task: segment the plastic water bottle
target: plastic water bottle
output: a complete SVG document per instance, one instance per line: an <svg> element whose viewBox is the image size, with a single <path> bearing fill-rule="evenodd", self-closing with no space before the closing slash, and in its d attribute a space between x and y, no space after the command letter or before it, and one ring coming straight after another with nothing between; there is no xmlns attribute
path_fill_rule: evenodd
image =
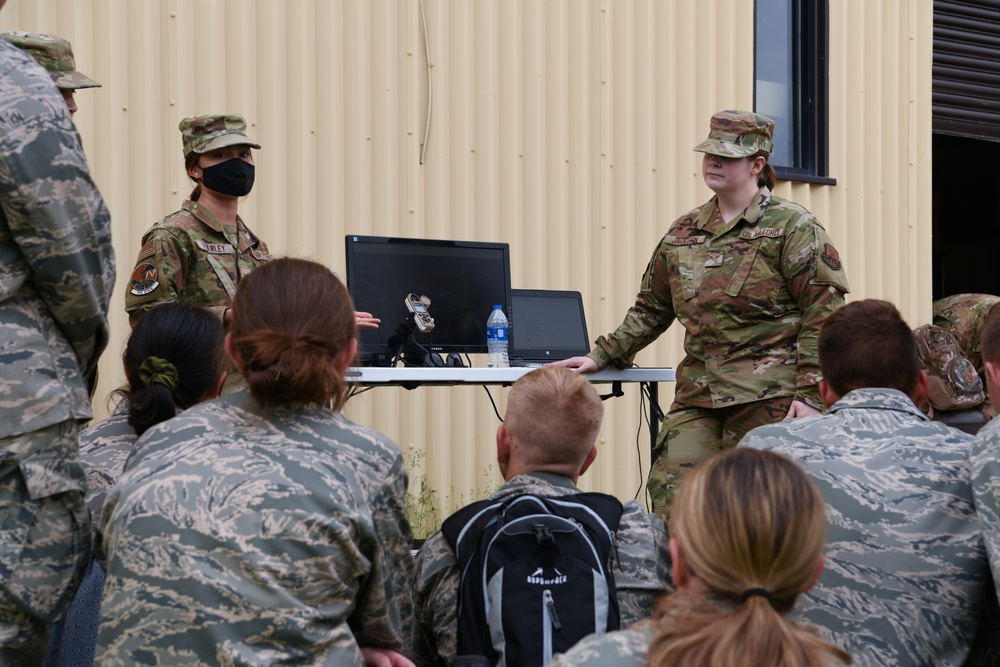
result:
<svg viewBox="0 0 1000 667"><path fill-rule="evenodd" d="M493 310L487 321L487 342L488 350L487 367L492 368L505 368L509 367L508 348L509 334L508 321L500 305L495 305Z"/></svg>

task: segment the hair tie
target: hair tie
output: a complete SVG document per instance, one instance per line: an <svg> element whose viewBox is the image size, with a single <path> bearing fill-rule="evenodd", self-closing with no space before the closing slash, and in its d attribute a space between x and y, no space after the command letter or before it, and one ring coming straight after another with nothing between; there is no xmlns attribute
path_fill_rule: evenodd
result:
<svg viewBox="0 0 1000 667"><path fill-rule="evenodd" d="M148 387L155 383L165 386L168 390L173 391L177 387L179 379L178 373L176 368L171 362L155 356L150 356L145 359L141 365L139 371L140 378L145 386Z"/></svg>
<svg viewBox="0 0 1000 667"><path fill-rule="evenodd" d="M770 593L766 589L760 588L750 588L743 592L740 599L741 604L746 602L749 597L760 596L770 601L771 597Z"/></svg>

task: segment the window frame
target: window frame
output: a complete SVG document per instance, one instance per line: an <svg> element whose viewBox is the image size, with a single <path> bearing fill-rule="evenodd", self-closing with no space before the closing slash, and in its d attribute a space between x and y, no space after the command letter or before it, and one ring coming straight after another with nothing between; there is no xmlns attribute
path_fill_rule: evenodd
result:
<svg viewBox="0 0 1000 667"><path fill-rule="evenodd" d="M792 18L791 43L787 46L792 71L790 89L792 122L785 128L779 130L792 132L791 143L793 159L798 161L799 167L773 164L778 177L783 180L830 185L836 185L836 180L829 175L829 113L828 104L829 82L829 0L788 0ZM754 11L754 109L766 115L768 110L758 109L758 43L759 37L758 20L759 2L755 0Z"/></svg>

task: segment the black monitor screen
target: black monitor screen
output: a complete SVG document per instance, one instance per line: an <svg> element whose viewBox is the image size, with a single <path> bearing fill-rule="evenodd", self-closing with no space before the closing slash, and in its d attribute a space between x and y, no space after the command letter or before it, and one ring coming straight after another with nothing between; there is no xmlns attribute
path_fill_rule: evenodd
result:
<svg viewBox="0 0 1000 667"><path fill-rule="evenodd" d="M380 329L359 329L359 353L362 363L384 365L390 352L389 341L401 323L413 319L404 302L410 293L430 298L428 310L435 323L431 332L413 331L414 341L433 352L486 353L486 322L495 304L503 305L505 313L510 313L510 265L508 244L464 241L398 238L348 235L346 240L347 284L357 310L369 312L381 319Z"/></svg>

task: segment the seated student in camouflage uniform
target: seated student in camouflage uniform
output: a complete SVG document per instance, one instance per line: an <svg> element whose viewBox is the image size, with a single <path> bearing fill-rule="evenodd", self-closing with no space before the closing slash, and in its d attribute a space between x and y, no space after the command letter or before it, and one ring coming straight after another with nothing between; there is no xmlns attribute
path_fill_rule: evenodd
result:
<svg viewBox="0 0 1000 667"><path fill-rule="evenodd" d="M589 636L548 664L554 667L673 667L679 665L715 665L758 667L838 667L851 662L847 654L789 618L798 596L814 584L822 571L825 523L823 498L816 487L797 465L777 454L737 448L713 456L699 464L681 483L670 518L670 548L673 559L673 581L678 591L657 600L653 619L621 631Z"/></svg>
<svg viewBox="0 0 1000 667"><path fill-rule="evenodd" d="M123 357L126 384L114 392L121 400L110 417L83 430L79 437L80 456L87 478L86 502L95 521L100 517L105 497L117 484L137 438L147 430L199 402L217 396L222 379L223 331L219 319L206 309L183 302L161 304L145 315L131 332ZM95 560L88 567L66 618L52 629L46 665L92 665L97 633L97 613L104 584L104 572Z"/></svg>
<svg viewBox="0 0 1000 667"><path fill-rule="evenodd" d="M497 430L497 461L506 482L490 499L501 500L525 494L556 497L579 493L576 482L598 455L595 443L603 415L603 404L589 381L564 368L543 368L531 372L515 382L509 394L504 423ZM628 501L616 537L617 562L610 568L614 574L622 627L650 616L654 598L668 589L669 557L663 523L656 515L647 513L639 502ZM415 662L419 665L451 664L458 650L457 629L458 561L440 531L428 539L419 552L414 597L416 609Z"/></svg>
<svg viewBox="0 0 1000 667"><path fill-rule="evenodd" d="M1000 418L994 418L979 430L973 442L972 467L973 489L996 591L1000 591ZM980 336L981 354L985 371L988 394L994 408L1000 407L1000 317L991 317L984 327ZM1000 648L993 646L993 652L997 659L993 664L1000 664ZM1000 626L1000 618L992 618L992 627ZM1000 643L1000 633L994 635L994 644ZM1000 593L998 593L998 605L1000 605Z"/></svg>
<svg viewBox="0 0 1000 667"><path fill-rule="evenodd" d="M989 568L972 491L969 460L972 436L926 417L917 406L927 392L927 375L921 369L913 333L894 306L885 301L870 299L846 304L826 320L819 336L819 359L823 375L819 391L829 412L822 416L759 427L744 437L739 446L783 452L800 463L815 481L829 504L826 570L818 584L799 601L798 612L824 636L847 649L860 667L923 665L962 665L968 656L990 588Z"/></svg>
<svg viewBox="0 0 1000 667"><path fill-rule="evenodd" d="M51 624L60 618L70 602L90 552L90 521L84 499L85 480L77 452L78 428L93 417L85 377L92 376L108 339L108 306L116 275L109 212L90 174L81 141L67 108L48 74L29 55L0 38L0 258L0 366L3 374L0 407L0 665L41 665Z"/></svg>
<svg viewBox="0 0 1000 667"><path fill-rule="evenodd" d="M735 446L743 435L755 426L819 412L822 407L816 387L820 376L816 356L816 340L821 322L842 303L849 287L838 252L820 223L805 208L772 194L777 174L768 162L775 122L755 113L729 110L714 114L708 139L693 149L704 153L702 168L705 183L716 196L675 221L657 247L647 267L635 303L615 333L600 337L590 355L556 362L588 373L612 364L623 369L676 320L685 327L685 356L677 368L676 395L659 433L656 455L647 483L654 511L668 513L670 496L679 480L702 458L723 448Z"/></svg>
<svg viewBox="0 0 1000 667"><path fill-rule="evenodd" d="M72 47L67 40L49 35L19 31L2 31L0 35L4 38L33 57L49 74L61 94L71 114L75 114L78 109L74 95L76 90L102 86L98 82L77 71Z"/></svg>
<svg viewBox="0 0 1000 667"><path fill-rule="evenodd" d="M399 447L379 433L347 421L339 411L348 390L343 376L357 350L353 305L345 287L326 267L310 261L282 257L245 275L236 294L226 351L244 377L248 388L192 407L175 418L149 429L138 439L117 487L107 497L99 526L107 574L97 652L98 665L360 664L372 654L392 657L410 641L412 614L410 590L413 574L410 531L405 512L406 472Z"/></svg>
<svg viewBox="0 0 1000 667"><path fill-rule="evenodd" d="M987 294L957 294L933 301L932 307L933 313L933 324L944 329L955 338L964 355L972 364L986 387L986 379L983 355L983 333L988 321L992 319L994 314L1000 314L1000 308L995 308L1000 302L1000 297ZM989 420L998 414L990 401L986 400L978 407Z"/></svg>

